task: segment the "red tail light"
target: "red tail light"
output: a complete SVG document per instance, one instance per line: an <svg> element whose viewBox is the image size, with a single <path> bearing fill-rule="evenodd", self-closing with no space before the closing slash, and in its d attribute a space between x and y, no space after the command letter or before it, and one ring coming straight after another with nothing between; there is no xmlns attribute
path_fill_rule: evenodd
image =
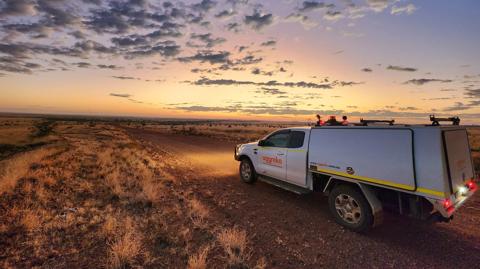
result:
<svg viewBox="0 0 480 269"><path fill-rule="evenodd" d="M449 199L445 199L443 203L444 208L447 209L450 207L451 207L451 201Z"/></svg>
<svg viewBox="0 0 480 269"><path fill-rule="evenodd" d="M468 189L472 190L476 188L476 186L475 182L471 181L470 181L465 185L469 188Z"/></svg>

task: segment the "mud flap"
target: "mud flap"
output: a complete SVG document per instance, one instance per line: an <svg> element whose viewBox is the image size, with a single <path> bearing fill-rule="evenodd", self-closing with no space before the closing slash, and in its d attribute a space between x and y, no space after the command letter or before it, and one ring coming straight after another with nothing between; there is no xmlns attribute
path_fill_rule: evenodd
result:
<svg viewBox="0 0 480 269"><path fill-rule="evenodd" d="M378 226L379 225L383 223L383 208L381 203L370 186L361 183L357 183L371 207L374 219L372 227Z"/></svg>

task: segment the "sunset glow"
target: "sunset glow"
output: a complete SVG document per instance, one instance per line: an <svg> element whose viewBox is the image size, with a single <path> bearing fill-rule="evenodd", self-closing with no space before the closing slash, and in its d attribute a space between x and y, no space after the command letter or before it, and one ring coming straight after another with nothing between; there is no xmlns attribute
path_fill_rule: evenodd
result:
<svg viewBox="0 0 480 269"><path fill-rule="evenodd" d="M480 118L480 54L479 49L480 1L390 1L386 0L300 1L198 0L194 1L98 0L2 0L0 7L0 112L11 112L75 114L183 118L257 119L266 120L313 120L313 115L347 114L354 118L393 118L406 122L426 122L428 114L459 115L465 123L477 123Z"/></svg>

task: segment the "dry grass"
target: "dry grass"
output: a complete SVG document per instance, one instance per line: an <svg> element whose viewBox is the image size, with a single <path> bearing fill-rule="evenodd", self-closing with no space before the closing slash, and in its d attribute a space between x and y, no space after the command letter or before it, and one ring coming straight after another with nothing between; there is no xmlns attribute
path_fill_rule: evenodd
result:
<svg viewBox="0 0 480 269"><path fill-rule="evenodd" d="M42 222L41 218L37 212L37 211L31 209L27 209L22 212L21 224L25 227L26 230L30 232L39 229L40 226L41 228Z"/></svg>
<svg viewBox="0 0 480 269"><path fill-rule="evenodd" d="M206 269L207 267L207 258L210 247L208 246L204 247L197 253L189 257L188 262L187 268L190 269Z"/></svg>
<svg viewBox="0 0 480 269"><path fill-rule="evenodd" d="M154 182L145 180L143 181L142 182L142 194L144 199L150 202L154 203L158 201L163 190L162 191L162 186Z"/></svg>
<svg viewBox="0 0 480 269"><path fill-rule="evenodd" d="M107 168L111 164L113 160L112 158L113 150L110 148L108 148L104 150L99 152L97 155L97 161L99 166L103 169Z"/></svg>
<svg viewBox="0 0 480 269"><path fill-rule="evenodd" d="M5 224L0 224L0 233L4 233L8 231L9 229L9 227Z"/></svg>
<svg viewBox="0 0 480 269"><path fill-rule="evenodd" d="M26 119L4 118L0 118L0 144L10 144L19 145L29 143L31 134L34 129L33 125L40 120L34 119Z"/></svg>
<svg viewBox="0 0 480 269"><path fill-rule="evenodd" d="M206 220L209 215L209 211L205 205L203 205L203 203L196 199L192 199L189 203L189 212L190 220L191 218L193 224L198 227L205 227L206 225Z"/></svg>
<svg viewBox="0 0 480 269"><path fill-rule="evenodd" d="M254 268L255 269L263 269L267 268L267 262L265 258L263 257L261 258L257 261L257 263Z"/></svg>
<svg viewBox="0 0 480 269"><path fill-rule="evenodd" d="M112 171L112 172L106 175L106 182L107 184L110 188L112 192L113 193L119 197L123 196L124 194L124 192L121 184L120 171L116 166Z"/></svg>
<svg viewBox="0 0 480 269"><path fill-rule="evenodd" d="M122 226L123 231L113 242L109 244L110 248L109 253L108 266L111 268L125 268L129 267L133 264L135 259L142 253L143 247L142 240L142 236L135 227L131 219L129 217Z"/></svg>
<svg viewBox="0 0 480 269"><path fill-rule="evenodd" d="M247 240L246 231L235 228L231 228L229 229L225 229L218 234L217 239L220 244L227 255L229 265L241 265L246 263L249 258L250 254L246 252L247 244Z"/></svg>
<svg viewBox="0 0 480 269"><path fill-rule="evenodd" d="M255 141L269 133L270 133L280 128L287 127L286 125L280 124L250 123L204 123L179 123L175 125L165 124L160 122L158 123L150 123L143 126L135 126L138 128L153 130L164 133L169 133L201 136L212 137L224 140L233 141L241 141L245 142L250 141Z"/></svg>
<svg viewBox="0 0 480 269"><path fill-rule="evenodd" d="M3 172L0 177L0 194L3 194L5 192L12 191L16 184L18 180L26 175L29 171L30 166L34 163L38 162L53 152L53 149L49 148L42 148L29 152L23 153L10 159L3 162Z"/></svg>
<svg viewBox="0 0 480 269"><path fill-rule="evenodd" d="M97 253L106 253L98 259L105 261L105 265L113 268L140 267L152 264L158 266L165 261L173 261L176 254L184 261L188 256L185 250L172 248L171 256L151 258L151 250L155 247L146 243L155 242L159 232L163 234L165 229L170 229L161 213L165 206L159 201L165 201L164 196L169 195L168 202L172 208L179 205L169 201L178 201L176 194L165 194L165 184L160 180L164 173L149 152L119 129L108 125L98 124L92 127L84 123L56 122L54 132L58 140L49 145L15 154L0 162L0 194L8 199L1 199L0 211L3 215L0 219L0 239L9 241L8 247L2 255L6 255L8 261L4 263L0 262L0 267L10 263L27 268L35 267L36 257L43 260L50 254L56 261L59 252L79 261L84 265L92 258L82 252L89 251L91 246L95 245ZM190 218L184 218L188 211L185 207L180 207L182 213L173 217L191 226ZM22 227L21 232L7 238L2 232L17 228ZM146 227L155 222L155 233L143 233L140 229ZM178 234L174 228L172 235L168 237L167 242L176 242ZM144 200L152 202L149 208L144 205ZM200 254L197 258L199 264L203 258Z"/></svg>
<svg viewBox="0 0 480 269"><path fill-rule="evenodd" d="M110 236L114 235L117 228L117 221L115 217L111 215L107 215L106 219L105 217L105 222L103 223L102 230L106 237L110 237Z"/></svg>
<svg viewBox="0 0 480 269"><path fill-rule="evenodd" d="M43 185L39 185L35 190L35 194L38 199L39 202L42 203L46 203L49 198L49 196L48 191L46 191L44 186Z"/></svg>

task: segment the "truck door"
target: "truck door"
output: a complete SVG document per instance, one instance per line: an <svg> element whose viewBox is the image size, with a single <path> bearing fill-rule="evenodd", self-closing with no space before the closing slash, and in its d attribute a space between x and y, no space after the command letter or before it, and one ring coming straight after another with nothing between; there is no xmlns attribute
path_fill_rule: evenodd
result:
<svg viewBox="0 0 480 269"><path fill-rule="evenodd" d="M447 130L443 131L445 145L446 157L448 164L449 174L451 182L451 186L453 193L457 192L459 187L465 185L468 180L472 179L474 175L471 158L471 154L469 146L468 136L466 130L462 129L460 130Z"/></svg>
<svg viewBox="0 0 480 269"><path fill-rule="evenodd" d="M286 176L286 166L287 148L289 140L290 134L290 130L281 130L272 134L265 139L264 140L264 145L258 148L258 165L257 172L260 174L271 177L281 180L285 180Z"/></svg>
<svg viewBox="0 0 480 269"><path fill-rule="evenodd" d="M298 130L292 130L290 133L290 138L287 153L287 166L286 177L288 182L305 187L306 186L307 166L308 133Z"/></svg>

